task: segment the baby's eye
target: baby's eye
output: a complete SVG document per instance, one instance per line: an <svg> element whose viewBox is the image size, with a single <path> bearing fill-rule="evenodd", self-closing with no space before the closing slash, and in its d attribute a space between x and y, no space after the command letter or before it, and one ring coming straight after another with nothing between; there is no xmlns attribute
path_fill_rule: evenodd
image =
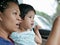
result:
<svg viewBox="0 0 60 45"><path fill-rule="evenodd" d="M28 18L33 18L31 16Z"/></svg>

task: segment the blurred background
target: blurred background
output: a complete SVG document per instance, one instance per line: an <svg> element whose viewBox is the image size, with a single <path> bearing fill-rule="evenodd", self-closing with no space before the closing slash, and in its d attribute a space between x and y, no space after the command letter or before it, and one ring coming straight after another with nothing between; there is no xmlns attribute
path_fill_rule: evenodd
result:
<svg viewBox="0 0 60 45"><path fill-rule="evenodd" d="M35 23L35 26L37 24L41 26L41 30L40 28L39 31L43 39L43 41L42 45L45 45L45 41L46 42L50 32L51 32L52 26L54 21L57 16L60 16L60 0L18 0L19 2L19 4L24 3L32 5L36 11L36 14L34 19Z"/></svg>

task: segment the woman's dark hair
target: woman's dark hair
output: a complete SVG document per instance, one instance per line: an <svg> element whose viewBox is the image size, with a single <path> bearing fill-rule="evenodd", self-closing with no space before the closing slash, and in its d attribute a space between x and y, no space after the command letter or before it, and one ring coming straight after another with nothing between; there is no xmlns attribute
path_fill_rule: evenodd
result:
<svg viewBox="0 0 60 45"><path fill-rule="evenodd" d="M29 11L34 11L35 15L36 14L35 10L31 5L25 4L20 4L19 6L21 14L20 16L23 20L24 18Z"/></svg>
<svg viewBox="0 0 60 45"><path fill-rule="evenodd" d="M0 0L0 12L3 12L8 6L9 1L10 2L15 2L13 3L19 4L18 1L19 0Z"/></svg>

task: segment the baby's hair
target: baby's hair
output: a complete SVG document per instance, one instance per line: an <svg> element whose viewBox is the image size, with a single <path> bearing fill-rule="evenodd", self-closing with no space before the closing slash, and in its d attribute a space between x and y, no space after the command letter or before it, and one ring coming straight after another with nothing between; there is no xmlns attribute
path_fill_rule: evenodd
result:
<svg viewBox="0 0 60 45"><path fill-rule="evenodd" d="M35 9L30 5L28 4L20 4L19 6L21 14L20 16L23 20L24 18L29 11L34 11L35 15L36 13Z"/></svg>
<svg viewBox="0 0 60 45"><path fill-rule="evenodd" d="M0 0L0 12L3 12L8 6L9 1L10 2L14 2L14 3L18 4L18 1L16 0Z"/></svg>

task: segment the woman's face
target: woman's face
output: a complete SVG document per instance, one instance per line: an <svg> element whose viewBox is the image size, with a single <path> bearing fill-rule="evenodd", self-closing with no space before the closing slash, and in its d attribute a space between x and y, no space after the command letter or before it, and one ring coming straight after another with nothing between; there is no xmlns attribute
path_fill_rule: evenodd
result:
<svg viewBox="0 0 60 45"><path fill-rule="evenodd" d="M25 17L24 20L23 19L20 25L22 27L25 29L31 29L34 24L34 17L35 15L34 10L33 12L32 10L28 12Z"/></svg>
<svg viewBox="0 0 60 45"><path fill-rule="evenodd" d="M21 20L21 18L19 16L20 13L18 5L12 2L10 2L8 8L4 10L4 11L1 16L1 25L3 26L0 26L4 28L2 29L8 31L6 32L10 32L17 31L19 28L19 24Z"/></svg>

